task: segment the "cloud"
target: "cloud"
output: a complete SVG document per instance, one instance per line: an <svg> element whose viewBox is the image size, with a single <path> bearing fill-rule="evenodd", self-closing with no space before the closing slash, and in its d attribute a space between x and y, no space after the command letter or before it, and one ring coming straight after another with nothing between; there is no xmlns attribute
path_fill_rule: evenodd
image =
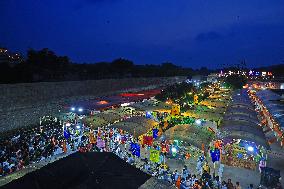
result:
<svg viewBox="0 0 284 189"><path fill-rule="evenodd" d="M211 32L199 33L195 38L195 40L198 41L207 41L218 40L222 38L223 38L222 34L219 33L214 31L209 31Z"/></svg>

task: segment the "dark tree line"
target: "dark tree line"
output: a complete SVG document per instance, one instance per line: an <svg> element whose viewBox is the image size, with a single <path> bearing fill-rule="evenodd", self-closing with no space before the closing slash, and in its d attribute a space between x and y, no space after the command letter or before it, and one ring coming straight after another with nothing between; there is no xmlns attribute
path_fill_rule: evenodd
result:
<svg viewBox="0 0 284 189"><path fill-rule="evenodd" d="M239 89L243 88L243 87L247 82L247 80L245 76L241 75L231 75L225 78L225 82L228 86L229 87L235 89Z"/></svg>
<svg viewBox="0 0 284 189"><path fill-rule="evenodd" d="M43 49L38 51L31 49L27 51L27 58L21 63L17 64L1 63L0 66L0 83L15 83L30 82L53 81L87 80L98 79L116 78L137 77L158 77L181 76L185 76L197 74L200 72L205 73L209 71L205 68L198 70L194 70L190 68L183 68L170 63L164 63L160 65L136 65L130 60L120 58L110 62L102 62L90 64L80 64L72 63L67 56L58 56L52 51L46 48Z"/></svg>

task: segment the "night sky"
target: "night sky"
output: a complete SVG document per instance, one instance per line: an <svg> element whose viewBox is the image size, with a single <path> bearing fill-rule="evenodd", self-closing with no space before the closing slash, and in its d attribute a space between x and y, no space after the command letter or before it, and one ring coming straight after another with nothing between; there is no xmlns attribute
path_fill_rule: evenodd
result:
<svg viewBox="0 0 284 189"><path fill-rule="evenodd" d="M138 64L158 64L168 61L178 65L196 68L203 66L211 68L220 67L224 64L234 64L245 58L249 66L259 66L283 63L284 57L284 0L278 0L67 0L0 0L0 15L1 19L0 30L0 45L14 51L25 53L28 48L40 49L46 47L61 55L68 55L72 61L80 63L89 62L110 61L119 57L127 58Z"/></svg>

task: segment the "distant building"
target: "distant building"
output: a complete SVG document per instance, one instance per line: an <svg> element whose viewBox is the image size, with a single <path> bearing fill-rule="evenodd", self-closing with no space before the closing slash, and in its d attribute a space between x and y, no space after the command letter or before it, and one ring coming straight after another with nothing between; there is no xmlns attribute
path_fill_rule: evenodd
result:
<svg viewBox="0 0 284 189"><path fill-rule="evenodd" d="M5 63L11 64L15 64L19 63L23 61L22 57L17 53L12 53L7 50L9 49L3 48L0 47L0 64Z"/></svg>
<svg viewBox="0 0 284 189"><path fill-rule="evenodd" d="M195 86L199 86L201 83L206 82L206 76L200 75L193 75L191 79L187 79L187 83L191 83Z"/></svg>
<svg viewBox="0 0 284 189"><path fill-rule="evenodd" d="M211 82L214 83L218 81L218 74L216 73L211 73L213 74L209 74L207 77L207 82Z"/></svg>
<svg viewBox="0 0 284 189"><path fill-rule="evenodd" d="M8 50L4 48L0 48L0 64L3 63L9 63L9 57Z"/></svg>

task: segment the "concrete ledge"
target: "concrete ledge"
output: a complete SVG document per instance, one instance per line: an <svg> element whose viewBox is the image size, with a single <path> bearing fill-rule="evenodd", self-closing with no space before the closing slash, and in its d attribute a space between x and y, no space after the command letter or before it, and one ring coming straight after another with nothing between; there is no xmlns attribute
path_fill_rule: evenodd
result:
<svg viewBox="0 0 284 189"><path fill-rule="evenodd" d="M137 78L115 79L95 80L79 81L57 82L26 83L20 84L0 84L0 133L26 126L37 124L39 123L39 118L46 115L51 115L55 116L59 113L58 111L63 109L64 104L71 103L78 100L95 98L101 96L112 95L120 92L150 89L182 81L186 78L184 77L172 77L168 78Z"/></svg>

